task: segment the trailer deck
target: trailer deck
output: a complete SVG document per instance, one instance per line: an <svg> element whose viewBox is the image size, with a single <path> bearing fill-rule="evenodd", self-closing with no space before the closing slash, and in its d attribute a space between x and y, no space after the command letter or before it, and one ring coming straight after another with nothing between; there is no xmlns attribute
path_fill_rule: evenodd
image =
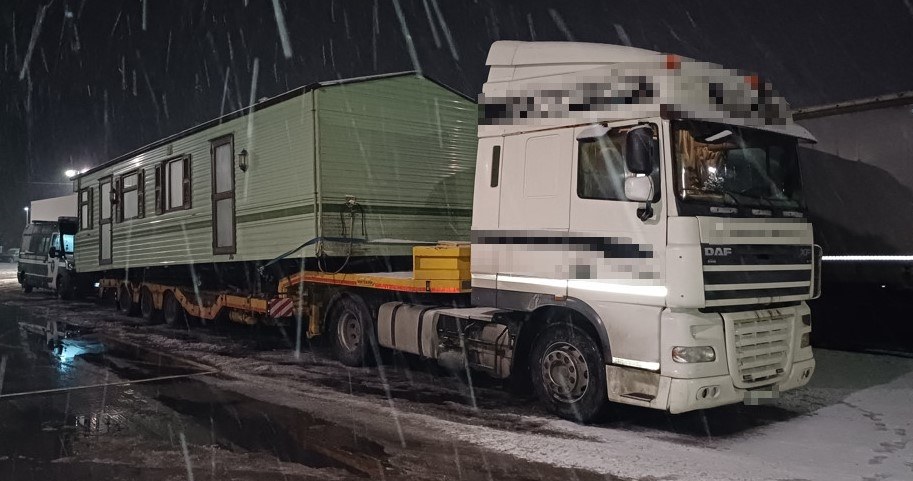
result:
<svg viewBox="0 0 913 481"><path fill-rule="evenodd" d="M466 243L441 243L434 246L413 246L413 270L393 272L341 273L314 271L303 271L281 279L278 284L278 294L274 296L246 295L225 292L203 291L191 287L170 285L152 282L139 282L108 278L99 280L100 297L110 292L118 295L128 295L135 310L150 318L164 312L166 322L172 323L180 313L169 311L166 302L171 295L186 315L206 321L214 320L225 311L231 321L252 325L257 323L278 324L298 315L309 318L308 336L320 334L318 307L300 286L312 287L317 285L355 287L386 291L421 294L465 294L470 292L471 285L469 264L470 248Z"/></svg>

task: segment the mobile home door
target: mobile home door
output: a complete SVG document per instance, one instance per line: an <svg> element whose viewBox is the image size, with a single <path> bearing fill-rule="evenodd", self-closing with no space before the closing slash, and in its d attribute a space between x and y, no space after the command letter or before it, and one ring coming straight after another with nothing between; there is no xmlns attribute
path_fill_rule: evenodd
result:
<svg viewBox="0 0 913 481"><path fill-rule="evenodd" d="M100 238L99 247L99 265L112 264L112 228L113 212L111 199L112 187L112 177L107 177L99 181L99 202L100 206L99 227L99 234Z"/></svg>
<svg viewBox="0 0 913 481"><path fill-rule="evenodd" d="M212 172L212 194L213 254L234 254L236 250L235 199L234 154L233 135L228 135L216 139L211 142Z"/></svg>

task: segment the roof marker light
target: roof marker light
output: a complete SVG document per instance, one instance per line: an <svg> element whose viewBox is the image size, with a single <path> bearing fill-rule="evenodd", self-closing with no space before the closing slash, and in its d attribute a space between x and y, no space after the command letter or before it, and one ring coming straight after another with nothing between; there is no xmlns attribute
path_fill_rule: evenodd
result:
<svg viewBox="0 0 913 481"><path fill-rule="evenodd" d="M745 76L745 80L747 84L748 83L752 90L759 90L761 83L760 77L755 74Z"/></svg>
<svg viewBox="0 0 913 481"><path fill-rule="evenodd" d="M671 70L679 70L681 67L681 57L677 55L673 54L667 54L665 57L665 65L666 69Z"/></svg>

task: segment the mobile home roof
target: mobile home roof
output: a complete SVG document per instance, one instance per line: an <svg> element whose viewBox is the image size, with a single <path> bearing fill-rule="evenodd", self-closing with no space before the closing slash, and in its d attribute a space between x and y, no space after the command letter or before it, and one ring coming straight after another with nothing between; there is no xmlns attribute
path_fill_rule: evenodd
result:
<svg viewBox="0 0 913 481"><path fill-rule="evenodd" d="M400 72L312 83L255 103L251 105L171 135L119 156L109 161L94 167L73 177L72 181L105 168L167 144L184 137L260 110L284 101L321 88L405 76L415 76L430 81L455 94L465 99L475 102L472 98L435 79L413 71Z"/></svg>

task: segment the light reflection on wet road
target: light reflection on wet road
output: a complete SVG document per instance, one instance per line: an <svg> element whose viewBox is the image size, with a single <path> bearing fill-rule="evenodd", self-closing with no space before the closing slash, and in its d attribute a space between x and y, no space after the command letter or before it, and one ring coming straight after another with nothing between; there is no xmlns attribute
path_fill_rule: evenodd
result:
<svg viewBox="0 0 913 481"><path fill-rule="evenodd" d="M179 453L181 439L197 448L211 446L209 474L234 470L233 462L223 462L217 467L215 449L247 451L269 453L273 466L288 461L316 469L333 468L323 474L325 478L348 477L346 466L315 453L285 448L296 443L280 442L275 424L250 407L245 408L245 400L214 391L201 383L192 380L192 376L210 372L163 355L103 341L92 332L71 330L58 342L49 342L42 332L44 327L20 308L0 305L0 359L6 359L0 390L0 480L51 479L135 479L136 470L158 463L149 479L161 479L161 475L186 475L185 462L161 463ZM273 470L242 472L242 479L269 479ZM92 453L92 462L60 462ZM273 442L264 442L266 432L273 435Z"/></svg>
<svg viewBox="0 0 913 481"><path fill-rule="evenodd" d="M192 360L171 356L169 348L145 348L110 334L130 332L136 342L158 336L173 345L194 345L200 335L212 342L222 338L226 344L217 350L240 360L259 355L292 356L283 332L263 332L218 326L191 333L146 326L137 320L114 315L95 302L61 303L44 292L21 295L8 279L0 279L0 357L7 360L6 379L0 387L0 481L109 480L138 481L172 479L192 479L284 480L382 479L393 480L488 479L526 480L568 478L583 480L615 479L578 469L561 468L480 449L466 443L413 428L403 432L407 445L385 427L387 415L352 422L313 408L292 407L224 389L240 381ZM430 377L433 383L417 389L410 369L397 367L395 393L447 413L465 401L458 381ZM365 381L376 376L370 372L361 373L353 385L353 372L312 353L308 357L317 387L340 392L331 411L344 410L352 391L369 396L377 389ZM49 346L44 331L47 319L57 319L66 335L56 347ZM505 429L531 429L511 414ZM487 406L511 395L495 389L495 398L483 401ZM276 366L297 365L303 361L287 359ZM67 328L66 319L75 320L80 327Z"/></svg>

